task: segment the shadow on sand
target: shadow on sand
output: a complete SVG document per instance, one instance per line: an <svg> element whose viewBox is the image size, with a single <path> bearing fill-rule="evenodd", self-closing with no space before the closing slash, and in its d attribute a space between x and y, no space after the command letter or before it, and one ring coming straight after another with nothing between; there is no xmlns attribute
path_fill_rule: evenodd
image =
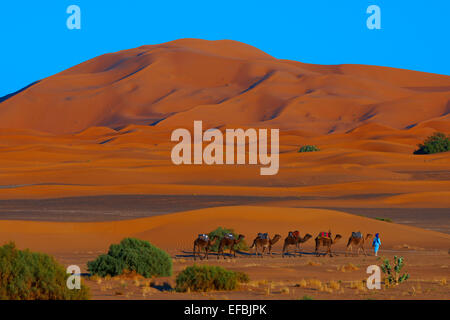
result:
<svg viewBox="0 0 450 320"><path fill-rule="evenodd" d="M317 254L314 252L294 251L296 252L286 252L283 256L290 257L302 257L299 255L306 256L317 256ZM245 257L249 258L254 257L261 257L260 252L257 256L255 252L236 251L236 258L241 257ZM181 259L182 258L194 258L194 254L193 251L184 251L183 249L182 254L175 255L175 258ZM265 253L263 257L281 257L283 253L272 252L271 255ZM208 258L215 257L213 258L217 259L218 253L216 252L208 252ZM199 257L197 254L196 259L202 260L204 256L204 252L202 252ZM226 258L235 258L229 253L225 252L224 254ZM318 256L323 256L328 255L324 252L319 252ZM334 256L340 256L336 252L332 252Z"/></svg>

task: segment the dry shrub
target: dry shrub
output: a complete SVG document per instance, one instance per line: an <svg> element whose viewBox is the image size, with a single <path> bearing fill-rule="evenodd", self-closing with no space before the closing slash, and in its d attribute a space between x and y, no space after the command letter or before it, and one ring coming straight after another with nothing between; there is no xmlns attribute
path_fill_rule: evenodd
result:
<svg viewBox="0 0 450 320"><path fill-rule="evenodd" d="M331 289L335 290L339 290L340 288L340 283L336 281L330 281L329 284L328 284Z"/></svg>
<svg viewBox="0 0 450 320"><path fill-rule="evenodd" d="M341 272L346 272L359 270L359 268L351 263L349 263L347 264L342 266L339 268L338 266L338 270L343 271Z"/></svg>
<svg viewBox="0 0 450 320"><path fill-rule="evenodd" d="M320 280L316 279L312 279L308 281L309 286L316 289L321 290L323 286L322 282Z"/></svg>
<svg viewBox="0 0 450 320"><path fill-rule="evenodd" d="M281 293L284 294L289 294L290 293L290 289L288 287L285 287L281 288Z"/></svg>
<svg viewBox="0 0 450 320"><path fill-rule="evenodd" d="M308 283L307 282L305 279L302 279L296 286L303 288L306 288Z"/></svg>
<svg viewBox="0 0 450 320"><path fill-rule="evenodd" d="M362 281L352 281L350 284L350 288L353 289L357 289L359 291L366 291L366 287L364 282Z"/></svg>
<svg viewBox="0 0 450 320"><path fill-rule="evenodd" d="M319 262L309 261L305 264L307 265L312 266L318 266L323 265Z"/></svg>
<svg viewBox="0 0 450 320"><path fill-rule="evenodd" d="M146 286L147 287L143 287L142 290L142 294L144 297L151 293L151 288Z"/></svg>

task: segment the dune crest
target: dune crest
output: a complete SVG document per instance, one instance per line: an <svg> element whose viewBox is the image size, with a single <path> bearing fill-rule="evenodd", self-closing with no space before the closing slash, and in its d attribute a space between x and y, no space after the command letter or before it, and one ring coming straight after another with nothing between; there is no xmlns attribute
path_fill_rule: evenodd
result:
<svg viewBox="0 0 450 320"><path fill-rule="evenodd" d="M219 226L233 228L238 232L246 235L249 240L259 232L279 233L285 236L289 230L299 229L302 234L309 233L315 236L321 231L331 229L333 233L342 235L345 240L337 246L341 251L348 237L352 231L357 231L374 233L379 232L383 237L383 248L392 248L397 245L406 243L407 245L430 249L447 249L450 244L450 235L353 215L338 211L319 209L246 206L234 206L232 207L220 207L189 211L141 219L111 222L85 223L70 223L19 221L0 221L0 243L13 238L19 246L47 252L55 252L73 250L106 250L111 243L130 236L145 239L167 250L182 250L191 249L192 241L197 234L211 231ZM313 246L311 241L306 247Z"/></svg>

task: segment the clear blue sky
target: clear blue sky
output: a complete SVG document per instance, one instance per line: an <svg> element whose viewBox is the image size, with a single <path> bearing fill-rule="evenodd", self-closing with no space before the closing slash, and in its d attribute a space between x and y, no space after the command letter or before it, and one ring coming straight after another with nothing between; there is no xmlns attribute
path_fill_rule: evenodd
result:
<svg viewBox="0 0 450 320"><path fill-rule="evenodd" d="M94 0L1 1L0 8L0 71L0 96L13 92L36 80L46 77L101 54L135 47L146 44L156 44L181 38L232 39L250 44L278 58L321 64L338 64L349 63L388 66L450 75L450 0L303 0L285 1L245 0L173 1L134 0L118 1ZM366 8L374 3L381 8L382 30L369 30L366 26ZM81 7L82 30L68 30L66 26L67 15L66 10L71 3Z"/></svg>

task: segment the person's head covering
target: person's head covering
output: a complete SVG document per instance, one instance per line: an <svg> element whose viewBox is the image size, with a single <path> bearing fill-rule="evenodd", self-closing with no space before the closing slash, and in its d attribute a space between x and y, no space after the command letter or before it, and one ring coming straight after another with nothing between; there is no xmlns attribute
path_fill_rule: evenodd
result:
<svg viewBox="0 0 450 320"><path fill-rule="evenodd" d="M379 233L376 233L375 237L378 238L379 237Z"/></svg>

